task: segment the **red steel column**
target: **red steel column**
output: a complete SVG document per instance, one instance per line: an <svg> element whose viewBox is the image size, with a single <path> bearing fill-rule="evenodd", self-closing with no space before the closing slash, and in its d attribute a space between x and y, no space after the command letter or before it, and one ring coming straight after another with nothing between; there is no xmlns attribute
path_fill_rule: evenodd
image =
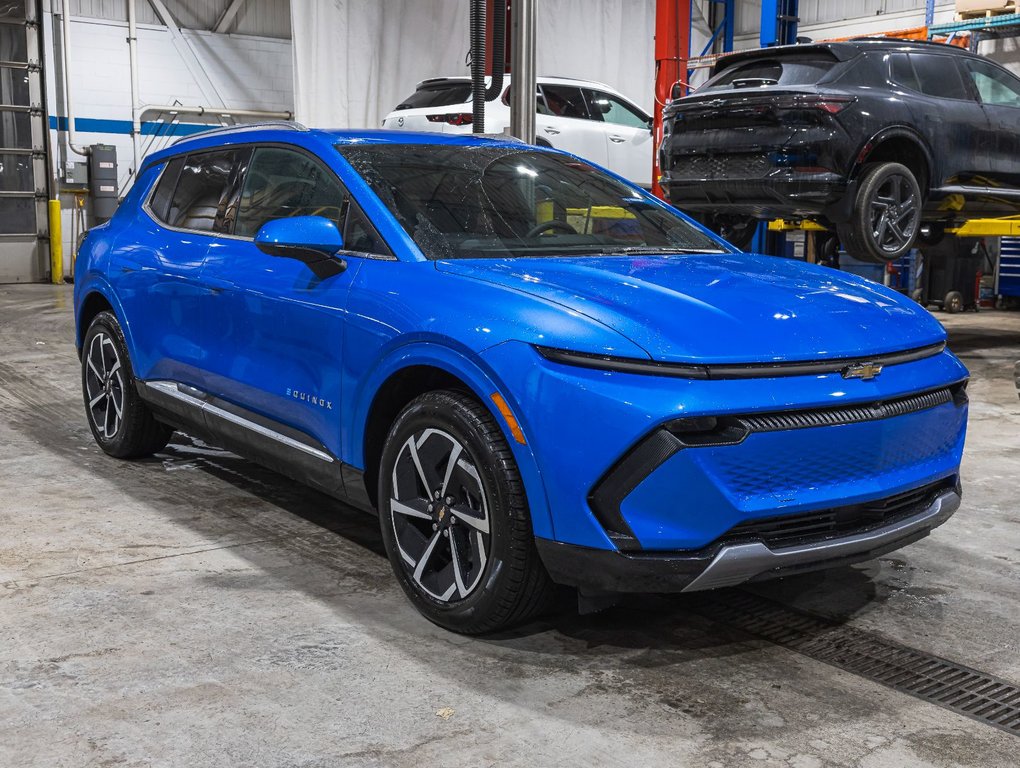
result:
<svg viewBox="0 0 1020 768"><path fill-rule="evenodd" d="M655 49L655 94L653 133L653 162L652 192L660 197L664 197L658 181L660 173L658 165L658 148L662 140L662 110L671 95L673 85L679 81L683 93L687 90L687 63L689 58L691 21L691 0L656 0Z"/></svg>

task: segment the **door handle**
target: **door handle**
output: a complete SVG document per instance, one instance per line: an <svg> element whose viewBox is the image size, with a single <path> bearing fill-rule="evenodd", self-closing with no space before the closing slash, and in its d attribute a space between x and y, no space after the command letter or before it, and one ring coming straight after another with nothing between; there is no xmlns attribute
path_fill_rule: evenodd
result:
<svg viewBox="0 0 1020 768"><path fill-rule="evenodd" d="M554 128L550 127L546 127L542 130L548 134L552 135L556 135L560 133L560 131Z"/></svg>
<svg viewBox="0 0 1020 768"><path fill-rule="evenodd" d="M616 135L612 135L608 137L612 142L617 143L622 143L626 140L624 137Z"/></svg>
<svg viewBox="0 0 1020 768"><path fill-rule="evenodd" d="M200 279L201 284L208 289L211 293L218 294L235 287L234 283L224 279L213 277L204 277Z"/></svg>

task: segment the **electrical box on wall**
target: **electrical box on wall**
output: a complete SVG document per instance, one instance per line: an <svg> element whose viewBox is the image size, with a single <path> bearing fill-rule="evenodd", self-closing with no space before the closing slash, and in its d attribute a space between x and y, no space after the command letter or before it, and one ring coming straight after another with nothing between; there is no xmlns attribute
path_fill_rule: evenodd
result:
<svg viewBox="0 0 1020 768"><path fill-rule="evenodd" d="M88 184L88 165L84 162L67 161L64 166L64 176L63 180L66 185L85 188Z"/></svg>
<svg viewBox="0 0 1020 768"><path fill-rule="evenodd" d="M100 224L109 220L113 215L118 205L117 184L117 168L116 147L110 145L96 144L91 146L88 159L90 195L92 202L92 211L96 223Z"/></svg>

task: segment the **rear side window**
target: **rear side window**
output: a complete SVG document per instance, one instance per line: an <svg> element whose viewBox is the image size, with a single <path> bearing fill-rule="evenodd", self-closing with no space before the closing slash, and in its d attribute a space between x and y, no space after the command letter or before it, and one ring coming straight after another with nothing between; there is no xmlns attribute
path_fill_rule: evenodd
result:
<svg viewBox="0 0 1020 768"><path fill-rule="evenodd" d="M555 85L544 85L541 88L548 114L561 117L584 119L589 119L589 114L580 88L571 86Z"/></svg>
<svg viewBox="0 0 1020 768"><path fill-rule="evenodd" d="M221 231L217 225L230 183L235 171L239 154L238 150L222 150L189 155L184 162L164 221L170 226L205 232Z"/></svg>
<svg viewBox="0 0 1020 768"><path fill-rule="evenodd" d="M171 159L166 166L149 201L149 207L153 214L161 221L166 221L173 196L185 158L182 156Z"/></svg>
<svg viewBox="0 0 1020 768"><path fill-rule="evenodd" d="M933 54L910 54L909 59L914 71L917 84L911 87L927 95L938 98L965 100L970 98L969 94L955 61L952 56Z"/></svg>
<svg viewBox="0 0 1020 768"><path fill-rule="evenodd" d="M698 91L751 87L802 85L819 83L838 63L835 58L824 53L819 54L793 55L770 58L764 58L740 62L725 68L709 79Z"/></svg>
<svg viewBox="0 0 1020 768"><path fill-rule="evenodd" d="M890 78L892 82L915 91L922 91L921 87L909 58L907 54L892 54L889 56L890 72Z"/></svg>
<svg viewBox="0 0 1020 768"><path fill-rule="evenodd" d="M465 103L471 99L471 88L470 83L458 82L427 84L420 87L410 96L397 105L396 110L416 108L441 107Z"/></svg>

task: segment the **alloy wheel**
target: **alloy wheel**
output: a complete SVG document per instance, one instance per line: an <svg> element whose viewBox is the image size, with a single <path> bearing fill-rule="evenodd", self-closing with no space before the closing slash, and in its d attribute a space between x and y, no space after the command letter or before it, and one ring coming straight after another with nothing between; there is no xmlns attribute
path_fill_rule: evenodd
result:
<svg viewBox="0 0 1020 768"><path fill-rule="evenodd" d="M475 463L463 445L448 432L428 427L409 437L401 448L393 468L389 510L397 548L406 571L416 586L433 599L446 603L456 602L467 598L480 584L489 555L490 535L490 514L485 489Z"/></svg>
<svg viewBox="0 0 1020 768"><path fill-rule="evenodd" d="M93 336L86 354L86 365L85 384L89 414L96 428L105 440L112 439L120 429L123 422L125 399L125 390L122 364L112 338L105 333L99 332Z"/></svg>
<svg viewBox="0 0 1020 768"><path fill-rule="evenodd" d="M870 204L870 214L871 228L875 243L880 250L891 254L897 252L913 240L919 222L919 205L909 181L899 174L893 174L884 180L878 188Z"/></svg>

